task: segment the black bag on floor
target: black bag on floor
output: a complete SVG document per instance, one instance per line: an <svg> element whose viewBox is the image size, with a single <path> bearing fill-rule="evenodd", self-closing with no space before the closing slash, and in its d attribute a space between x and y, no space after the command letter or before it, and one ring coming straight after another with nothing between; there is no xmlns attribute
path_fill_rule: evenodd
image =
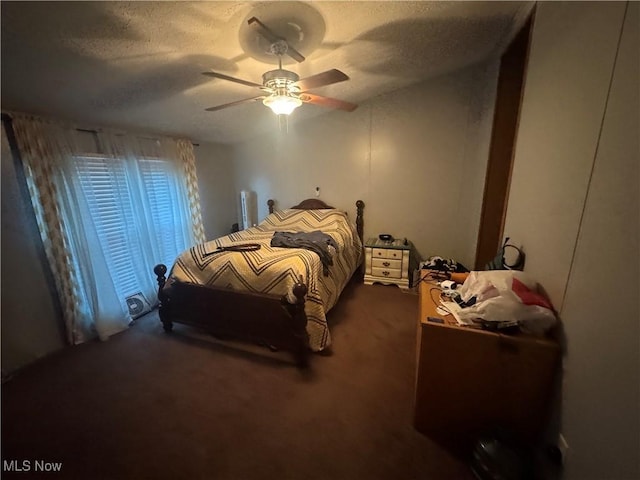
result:
<svg viewBox="0 0 640 480"><path fill-rule="evenodd" d="M519 445L506 432L493 432L481 437L474 446L470 469L479 480L534 480L534 466L531 454L527 449Z"/></svg>

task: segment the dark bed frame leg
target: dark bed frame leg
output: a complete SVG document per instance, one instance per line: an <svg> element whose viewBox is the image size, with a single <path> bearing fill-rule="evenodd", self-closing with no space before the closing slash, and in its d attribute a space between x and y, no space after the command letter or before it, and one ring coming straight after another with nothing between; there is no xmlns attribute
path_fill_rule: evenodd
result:
<svg viewBox="0 0 640 480"><path fill-rule="evenodd" d="M357 232L361 242L364 247L364 227L363 212L365 204L361 199L356 202L357 213L356 220L356 224ZM364 254L362 256L362 261L360 267L357 271L357 277L361 282L364 277L365 273L365 269Z"/></svg>
<svg viewBox="0 0 640 480"><path fill-rule="evenodd" d="M154 272L156 275L159 288L158 293L158 298L160 302L159 309L159 316L162 323L164 331L168 333L172 332L173 324L171 320L170 320L168 311L169 307L168 303L169 299L163 291L166 280L165 275L167 271L167 267L163 264L159 264L154 267Z"/></svg>
<svg viewBox="0 0 640 480"><path fill-rule="evenodd" d="M310 352L308 335L306 329L307 319L304 308L305 300L305 296L308 290L307 286L303 282L302 276L300 277L299 282L294 285L293 289L293 293L296 298L295 304L289 304L284 297L283 302L286 306L292 318L293 334L297 341L297 346L293 353L298 367L305 368L309 366L309 354Z"/></svg>

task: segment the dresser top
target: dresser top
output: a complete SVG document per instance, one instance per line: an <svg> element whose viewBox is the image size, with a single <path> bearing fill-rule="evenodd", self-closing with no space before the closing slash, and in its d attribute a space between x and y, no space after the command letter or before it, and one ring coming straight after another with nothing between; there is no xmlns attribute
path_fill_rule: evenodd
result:
<svg viewBox="0 0 640 480"><path fill-rule="evenodd" d="M404 238L396 239L391 242L386 242L381 240L377 237L370 237L365 243L365 247L376 248L398 249L401 250L409 250L411 247L411 242Z"/></svg>

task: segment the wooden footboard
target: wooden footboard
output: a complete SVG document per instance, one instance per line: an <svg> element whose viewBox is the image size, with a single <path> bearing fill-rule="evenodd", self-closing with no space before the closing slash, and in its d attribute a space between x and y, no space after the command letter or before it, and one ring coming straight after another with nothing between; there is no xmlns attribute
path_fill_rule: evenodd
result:
<svg viewBox="0 0 640 480"><path fill-rule="evenodd" d="M307 287L301 278L293 289L296 303L290 304L285 297L236 291L227 289L178 283L166 284L167 267L160 263L154 269L159 287L158 296L160 303L159 314L164 330L168 333L172 331L173 323L185 324L204 329L219 337L264 344L270 347L293 352L298 366L307 366L310 349L308 335L306 331L307 320L304 308Z"/></svg>

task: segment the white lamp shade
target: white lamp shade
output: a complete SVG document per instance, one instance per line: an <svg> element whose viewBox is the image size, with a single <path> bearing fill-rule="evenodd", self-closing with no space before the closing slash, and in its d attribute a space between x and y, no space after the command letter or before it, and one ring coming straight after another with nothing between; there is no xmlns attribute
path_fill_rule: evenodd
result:
<svg viewBox="0 0 640 480"><path fill-rule="evenodd" d="M302 101L298 98L293 96L281 95L274 94L267 97L263 100L263 104L270 108L275 114L280 115L287 115L291 114L294 110L302 104Z"/></svg>

